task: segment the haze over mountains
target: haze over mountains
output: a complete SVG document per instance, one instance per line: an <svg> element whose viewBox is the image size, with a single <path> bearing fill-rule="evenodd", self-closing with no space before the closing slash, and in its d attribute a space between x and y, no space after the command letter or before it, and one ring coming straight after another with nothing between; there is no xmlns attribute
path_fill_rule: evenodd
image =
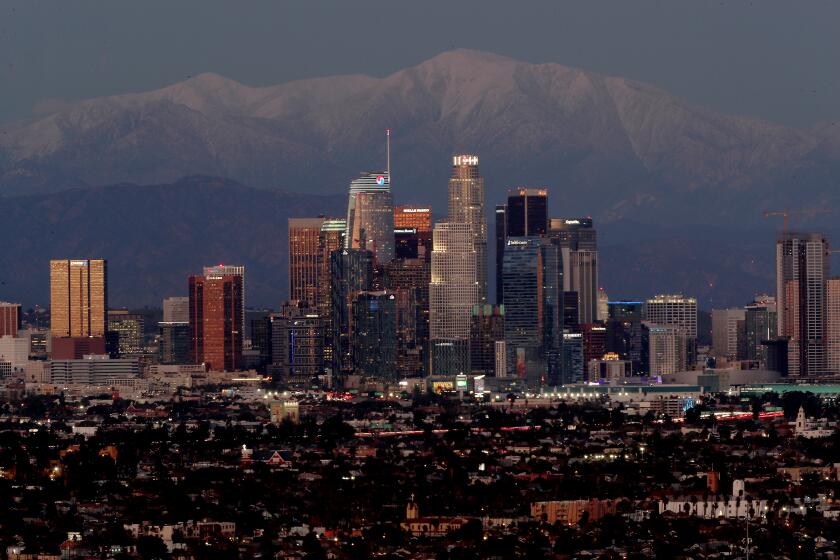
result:
<svg viewBox="0 0 840 560"><path fill-rule="evenodd" d="M235 251L263 253L276 250L286 222L262 225L267 198L282 206L283 216L343 212L348 182L361 170L384 166L384 129L393 128L393 188L397 202L431 202L443 215L450 155L462 151L479 154L487 186L486 200L489 210L512 185L548 186L554 215L592 214L603 232L602 281L623 296L646 295L654 289L683 290L711 303L739 303L756 289L772 288L772 231L761 219L762 209L789 208L819 209L814 226L832 226L840 198L840 126L829 122L805 131L753 119L722 115L692 105L650 85L552 64L531 64L481 52L457 49L384 78L339 76L254 88L208 73L159 90L87 100L36 120L0 128L0 188L1 204L16 208L17 228L28 220L69 224L58 246L84 254L16 251L0 263L34 273L47 258L94 255L111 258L114 275L124 274L138 302L152 302L175 286L154 279L155 260L168 274L197 271L194 261L209 228L253 230L217 240L218 245L201 255L236 260ZM123 212L123 219L94 223L70 217L80 197L99 212ZM281 191L275 194L218 181L191 179L191 191L165 185L193 175L222 177L255 188ZM155 188L127 187L72 193L63 191L117 183L158 184ZM155 204L165 204L168 189L182 193L175 207L157 213ZM118 263L103 250L119 252L120 241L134 257ZM230 201L213 189L200 186L207 182L228 185ZM264 262L283 272L279 253ZM138 201L144 201L140 230L133 214L139 213ZM283 277L250 283L283 283ZM142 273L134 261L150 264Z"/></svg>

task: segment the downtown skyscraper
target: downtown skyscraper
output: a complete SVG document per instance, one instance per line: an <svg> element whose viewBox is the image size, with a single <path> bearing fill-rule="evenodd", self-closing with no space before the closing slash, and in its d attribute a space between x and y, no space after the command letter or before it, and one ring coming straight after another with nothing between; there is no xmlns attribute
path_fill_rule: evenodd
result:
<svg viewBox="0 0 840 560"><path fill-rule="evenodd" d="M507 202L495 207L496 277L496 304L502 304L504 299L503 267L504 253L507 237L545 236L548 222L547 215L547 189L533 189L521 187L508 190Z"/></svg>
<svg viewBox="0 0 840 560"><path fill-rule="evenodd" d="M693 364L696 356L698 326L697 302L696 298L686 297L680 294L664 294L655 296L645 301L643 308L643 318L647 322L660 327L667 327L675 329L675 340L682 340L686 346L683 359L677 360L676 364L684 368ZM656 359L653 348L655 342L651 341L651 346L649 358L651 365L651 375L655 375L653 365ZM658 331L664 337L665 330ZM683 356L683 353L677 352L677 357Z"/></svg>
<svg viewBox="0 0 840 560"><path fill-rule="evenodd" d="M225 371L234 371L242 367L242 343L244 318L243 299L243 276L239 274L212 274L189 276L189 321L190 355L192 362L196 364L205 364L210 370Z"/></svg>
<svg viewBox="0 0 840 560"><path fill-rule="evenodd" d="M399 206L394 209L395 232L395 259L384 266L382 285L395 298L397 339L398 348L396 362L397 373L403 377L417 376L427 370L429 362L429 289L431 270L432 226L432 212L430 206Z"/></svg>
<svg viewBox="0 0 840 560"><path fill-rule="evenodd" d="M288 222L289 255L288 268L289 290L289 300L319 316L324 323L323 336L324 363L331 364L333 353L331 285L332 281L330 265L331 253L343 247L346 229L346 220L321 217L311 218L290 218Z"/></svg>
<svg viewBox="0 0 840 560"><path fill-rule="evenodd" d="M435 224L433 236L433 249L431 257L431 280L429 290L430 305L429 316L430 324L431 374L456 374L469 372L469 344L472 307L481 301L479 270L475 239L475 228L473 224L460 222L443 222Z"/></svg>
<svg viewBox="0 0 840 560"><path fill-rule="evenodd" d="M12 303L0 301L0 337L8 335L15 337L17 336L20 323L20 311L21 305L18 303Z"/></svg>
<svg viewBox="0 0 840 560"><path fill-rule="evenodd" d="M51 332L53 337L104 337L107 331L108 287L107 261L100 260L50 260L51 320Z"/></svg>
<svg viewBox="0 0 840 560"><path fill-rule="evenodd" d="M377 263L386 264L394 258L394 223L393 202L390 186L390 175L387 171L379 173L364 173L351 182L346 227L345 248L366 249L372 252Z"/></svg>
<svg viewBox="0 0 840 560"><path fill-rule="evenodd" d="M549 235L558 240L563 254L564 272L564 290L571 298L573 293L578 302L578 324L591 324L599 319L598 308L599 301L597 235L591 218L551 218L549 222Z"/></svg>
<svg viewBox="0 0 840 560"><path fill-rule="evenodd" d="M526 237L541 236L546 234L548 225L547 209L548 190L543 188L536 189L532 188L517 188L509 190L506 211L506 237Z"/></svg>
<svg viewBox="0 0 840 560"><path fill-rule="evenodd" d="M452 174L449 180L448 223L457 223L468 224L472 231L472 236L476 260L476 277L479 289L479 301L484 302L487 298L487 226L484 211L484 180L479 173L479 160L478 156L467 154L453 156Z"/></svg>
<svg viewBox="0 0 840 560"><path fill-rule="evenodd" d="M353 302L360 293L370 291L374 280L374 257L371 251L364 249L345 249L334 251L330 254L330 300L331 304L330 321L331 350L333 375L346 374L353 372L353 349L352 345L353 325Z"/></svg>
<svg viewBox="0 0 840 560"><path fill-rule="evenodd" d="M241 287L239 293L240 300L239 305L242 310L241 317L242 317L239 329L240 336L244 338L245 332L245 318L244 311L246 308L246 295L245 272L245 267L241 265L234 265L218 264L220 265L204 266L203 273L206 277L213 276L239 276L241 279Z"/></svg>
<svg viewBox="0 0 840 560"><path fill-rule="evenodd" d="M503 259L504 327L508 374L535 384L556 384L561 381L563 317L562 285L563 277L562 258L557 241L546 237L508 237Z"/></svg>
<svg viewBox="0 0 840 560"><path fill-rule="evenodd" d="M323 216L314 218L288 218L288 240L289 244L288 263L289 300L302 303L308 306L315 307L318 302L319 281L323 280L323 258L321 248L321 229L324 222Z"/></svg>

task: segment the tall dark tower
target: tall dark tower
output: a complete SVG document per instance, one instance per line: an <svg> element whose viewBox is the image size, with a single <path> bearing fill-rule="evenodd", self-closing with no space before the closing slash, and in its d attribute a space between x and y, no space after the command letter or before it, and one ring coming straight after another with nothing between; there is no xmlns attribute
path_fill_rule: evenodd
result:
<svg viewBox="0 0 840 560"><path fill-rule="evenodd" d="M506 231L507 237L540 236L545 235L548 227L547 206L547 189L516 188L509 190L506 214Z"/></svg>
<svg viewBox="0 0 840 560"><path fill-rule="evenodd" d="M496 289L496 305L502 305L503 301L503 259L507 236L506 231L506 212L507 206L503 204L495 207L495 231L496 249L495 253L496 257L495 269Z"/></svg>

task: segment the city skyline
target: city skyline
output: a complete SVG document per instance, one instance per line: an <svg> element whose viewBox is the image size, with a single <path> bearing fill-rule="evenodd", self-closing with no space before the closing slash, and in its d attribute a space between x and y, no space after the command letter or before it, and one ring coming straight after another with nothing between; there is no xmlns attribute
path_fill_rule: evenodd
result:
<svg viewBox="0 0 840 560"><path fill-rule="evenodd" d="M607 137L626 136L634 150L626 156L648 168L649 175L634 175L633 165L618 172L622 164L602 151L607 148L601 137L579 144L577 121L554 120L555 112L542 113L542 105L536 103L538 91L529 89L520 91L503 80L493 79L482 83L482 88L493 92L493 98L504 104L506 99L516 100L517 106L511 109L511 114L525 112L521 124L523 130L536 126L540 133L532 139L544 148L522 153L528 142L512 137L503 143L488 144L483 139L498 136L495 127L503 125L503 120L480 117L475 123L475 137L460 138L457 126L450 125L451 120L433 120L429 123L436 130L432 136L442 139L445 152L457 154L465 151L476 152L482 156L484 174L490 176L486 186L488 203L502 202L501 193L513 185L547 185L553 193L550 211L554 215L576 216L587 215L594 217L609 243L601 246L609 257L602 264L603 269L613 268L607 278L618 276L617 272L652 252L653 266L641 267L631 276L635 283L626 296L653 294L643 292L656 271L656 278L668 279L664 291L692 292L702 302L704 308L733 305L751 296L738 286L756 284L756 291L771 291L772 272L766 267L773 254L760 250L760 237L776 222L763 220L763 210L777 215L785 207L791 208L791 221L797 226L807 226L824 231L829 237L838 235L830 218L833 211L832 190L826 191L827 198L821 208L816 209L807 204L794 205L780 193L788 192L790 182L786 179L779 184L762 182L761 191L752 186L741 189L730 189L725 186L737 182L732 172L752 183L758 170L745 167L736 170L729 168L715 156L709 161L699 153L717 154L716 139L702 135L708 126L723 127L735 135L746 134L738 128L740 122L698 112L659 92L650 92L646 98L652 103L677 103L680 108L678 120L673 113L662 114L663 121L656 121L657 134L674 139L669 145L677 146L673 126L697 128L700 153L691 148L683 160L668 151L659 153L660 148L639 142L645 133L636 126L641 124L622 116L621 128L613 128L617 123L606 123L604 133ZM313 146L318 153L309 153L294 161L286 161L268 164L276 156L285 158L286 151L264 155L261 147L255 146L254 160L248 167L248 175L242 175L237 167L243 159L236 157L225 163L227 167L223 174L235 178L252 187L275 188L281 185L291 192L273 194L242 188L236 200L225 202L225 197L202 185L225 183L223 179L207 177L193 177L179 182L193 185L197 192L187 195L184 189L165 186L180 176L198 172L220 174L220 170L207 168L204 163L193 161L175 169L159 170L161 179L153 179L143 170L134 175L121 177L117 181L163 181L159 188L142 188L145 200L134 200L131 188L86 191L86 185L78 185L87 192L75 204L105 204L114 210L113 216L91 223L72 223L72 216L49 214L51 207L68 204L78 196L64 191L47 194L33 204L38 207L37 216L44 212L54 217L55 229L35 229L33 250L23 250L27 246L12 242L12 249L2 258L7 260L6 266L25 266L34 272L34 255L58 243L82 249L84 253L95 254L100 251L94 241L98 236L106 253L125 275L118 284L119 290L112 290L112 298L117 305L135 305L127 295L137 293L142 299L142 305L150 305L178 283L175 274L166 272L174 269L173 261L179 257L190 260L190 268L209 262L242 259L252 273L248 276L255 281L248 287L249 301L257 305L279 304L270 286L276 283L276 275L286 270L281 256L272 257L285 241L272 242L279 231L285 234L284 219L288 217L317 215L304 208L320 204L326 214L338 217L346 212L316 200L318 193L346 192L347 181L364 162L385 160L385 147L378 136L388 126L394 126L395 158L399 162L400 178L395 195L401 203L433 206L439 209L445 208L447 186L445 182L446 169L438 163L446 156L430 146L415 121L406 122L403 116L434 109L448 112L458 107L446 108L451 95L460 96L458 81L451 81L469 68L474 79L490 76L501 77L514 69L535 77L546 71L557 80L571 79L579 74L549 66L532 65L476 52L453 51L401 73L382 85L390 84L399 90L409 82L407 78L415 73L423 77L420 82L433 81L438 72L448 85L447 92L440 92L440 98L430 99L430 107L419 106L415 97L402 98L394 113L381 121L370 119L356 122L352 110L337 109L340 113L335 116L337 129L323 132L332 139L332 148L321 144L322 140L309 137L309 131L296 138L275 139L270 142L304 142ZM174 88L159 94L139 94L132 102L144 106L161 94L179 107L201 112L208 110L209 105L196 104L196 99L213 99L212 104L237 113L245 109L238 106L245 92L219 97L221 83L203 79L183 87L192 93L187 97L175 95L184 88ZM235 231L212 244L200 245L194 241L217 234L204 229L225 222L227 212L234 212L252 222L258 217L262 228L274 228L271 234L253 235L247 231ZM604 170L616 170L618 174L594 178L577 164L567 164L547 155L573 146L596 160L606 157L596 168ZM44 306L47 285L42 281L22 284L18 276L6 278L6 285L24 295L19 297L28 307L37 302ZM700 274L683 274L675 257L679 247L679 242L692 244L692 250L698 257L695 267ZM170 263L152 275L150 268L150 247L141 242L157 234L163 237L163 231L168 231L167 242L156 243L156 251ZM594 93L587 91L579 102L593 103L594 113L575 110L574 114L591 128L593 116L606 110ZM709 177L703 170L683 168L690 159L707 170L716 169L720 170L719 183L714 188L694 173ZM395 103L394 99L381 100L373 94L379 88L370 83L371 91L365 90L361 97L377 104L358 110L380 114L378 103ZM697 184L690 195L682 191L682 187L661 182L665 176L695 177L684 184ZM8 200L11 213L23 219L22 209L26 202L12 195ZM627 83L606 80L611 88L624 85L612 95L629 95L636 90ZM764 150L750 139L749 147L739 158L754 162L753 150ZM767 129L759 136L770 139L789 134L779 129ZM193 198L193 204L178 203L170 205L159 198L167 200L179 196ZM715 253L702 251L707 235L718 247ZM677 167L667 169L658 164L651 170L651 157L658 162L673 162ZM52 178L36 188L63 189ZM552 106L565 103L558 90L551 93ZM466 106L474 103L475 91L463 91ZM310 124L316 115L308 110L300 116L303 122ZM14 141L28 145L32 141L37 143L39 137L19 137ZM64 132L69 148L75 141L75 133L69 129ZM8 192L13 195L30 191L29 187L19 185ZM87 184L102 184L108 181L105 174L96 179L86 179ZM122 230L116 217L121 215L133 225ZM91 169L101 158L87 158L83 169ZM808 138L810 144L828 142L827 149L832 145L829 139ZM294 91L281 90L278 99L296 96ZM10 170L2 176L32 176L27 173ZM243 243L258 245L241 257ZM727 231L742 242L728 244ZM642 101L631 96L624 101L632 105ZM780 161L781 155L765 153L772 161ZM141 220L132 211L135 207L148 219ZM108 126L114 123L96 121L93 127ZM283 170L284 176L268 176L279 168ZM715 196L708 196L707 187L718 189ZM196 153L184 141L184 153ZM761 201L758 208L746 202L757 199ZM211 120L218 117L218 111L205 115ZM828 188L831 183L820 179L821 188ZM357 131L352 138L344 136L347 130ZM616 286L604 285L609 292L616 293ZM328 89L323 81L311 87ZM493 224L493 216L485 210L488 223ZM685 223L674 224L675 216L680 216ZM712 208L706 206L720 201L722 207ZM187 133L188 125L179 126L179 132ZM240 92L239 86L228 84L232 91ZM143 133L157 136L160 132L150 130ZM494 255L490 252L487 264L492 265ZM771 164L769 159L758 166L764 168ZM238 142L248 143L252 141L240 136ZM63 253L72 255L71 248L62 248ZM647 251L650 243L655 243L655 251ZM807 190L810 178L800 185ZM307 192L305 197L297 196L293 192ZM136 152L130 159L144 158ZM462 122L466 115L460 115L455 122ZM819 198L822 191L814 191L815 199ZM345 85L336 85L333 89L343 90ZM125 248L117 242L126 238ZM113 102L121 107L125 99ZM124 156L113 154L115 162ZM106 102L97 100L90 107ZM97 213L103 210L91 208L90 212ZM56 162L58 169L67 164ZM272 212L277 215L273 221L269 216ZM339 108L347 104L337 101ZM137 147L144 154L146 147ZM704 225L715 225L710 230ZM528 111L541 109L533 114ZM12 232L15 237L22 233ZM134 254L141 258L132 259Z"/></svg>
<svg viewBox="0 0 840 560"><path fill-rule="evenodd" d="M369 367L406 376L471 372L470 356L476 353L471 318L484 304L481 279L490 276L479 255L487 255L483 179L478 172L478 155L454 155L448 216L435 222L430 206L393 204L388 171L364 175L363 183L353 182L349 195L349 218L289 218L289 286L292 304L303 317L319 317L317 346L301 359L344 374ZM506 205L492 205L496 214L496 254L504 258L496 272L513 291L498 302L506 327L504 338L485 341L479 368L488 371L489 349L493 345L493 376L520 378L543 385L587 378L588 363L610 353L634 363L634 371L662 376L690 367L698 361L698 300L678 294L653 296L642 305L643 329L651 331L647 363L624 342L615 346L609 297L598 286L597 232L591 218L550 217L548 210L549 188L510 188ZM830 274L828 241L820 234L784 231L777 240L778 291L771 316L757 315L765 301L761 295L739 308L712 310L712 357L728 361L751 359L761 364L786 362L784 375L814 376L833 372L840 363L837 282ZM232 341L224 354L204 358L202 329L206 327L198 277L190 277L190 298L174 295L162 302L169 319L161 322L161 336L165 335L167 360L178 354L185 326L189 326L191 360L230 370L247 365L240 353L247 349L245 335L256 327L245 322L244 267L220 264L203 267L205 279L238 277L237 306L229 313L241 322L228 334L214 334L214 339ZM117 310L107 326L121 342L108 342L104 328L90 332L69 328L57 334L70 338L55 351L78 357L105 345L113 355L138 353L144 334L137 335L133 316ZM390 333L392 357L377 365L362 366L358 356L370 354L353 323L375 320L371 310L382 308L379 298L395 307L388 312L389 327L383 327L379 317L364 332ZM359 193L388 193L388 200L379 213L388 221L354 216ZM384 263L367 246L367 229L391 231L385 243L400 250ZM62 283L59 266L103 261L51 261L54 298L80 291ZM778 336L789 338L785 355L764 345ZM94 312L68 311L62 315L60 306L54 328L61 328L61 316L98 316ZM184 322L181 310L184 300L190 301L190 317ZM107 303L107 285L92 300ZM533 257L514 257L519 250L534 248ZM80 336L101 337L100 343L77 340ZM504 354L505 371L498 370L499 351ZM355 230L358 247L347 247ZM524 271L536 265L532 280ZM99 286L107 279L103 264ZM516 335L537 328L530 336Z"/></svg>
<svg viewBox="0 0 840 560"><path fill-rule="evenodd" d="M639 0L635 2L425 2L221 3L215 0L50 3L13 0L0 6L0 205L5 226L0 259L0 560L108 559L113 560L528 560L686 558L749 560L835 560L840 546L840 277L832 271L833 242L840 243L840 72L840 5Z"/></svg>

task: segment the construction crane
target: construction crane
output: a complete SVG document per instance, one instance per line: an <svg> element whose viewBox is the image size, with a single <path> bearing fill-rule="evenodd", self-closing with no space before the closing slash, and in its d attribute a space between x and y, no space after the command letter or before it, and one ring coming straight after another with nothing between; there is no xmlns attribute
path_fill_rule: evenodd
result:
<svg viewBox="0 0 840 560"><path fill-rule="evenodd" d="M789 217L793 215L800 216L812 216L816 214L831 212L831 208L814 208L812 209L790 210L786 209L782 210L771 210L763 212L763 216L767 218L775 216L781 216L783 219L783 233L788 233L789 229Z"/></svg>
<svg viewBox="0 0 840 560"><path fill-rule="evenodd" d="M789 213L787 209L779 211L764 211L763 214L764 218L769 218L775 216L783 216L783 232L786 233L788 232L788 225Z"/></svg>

